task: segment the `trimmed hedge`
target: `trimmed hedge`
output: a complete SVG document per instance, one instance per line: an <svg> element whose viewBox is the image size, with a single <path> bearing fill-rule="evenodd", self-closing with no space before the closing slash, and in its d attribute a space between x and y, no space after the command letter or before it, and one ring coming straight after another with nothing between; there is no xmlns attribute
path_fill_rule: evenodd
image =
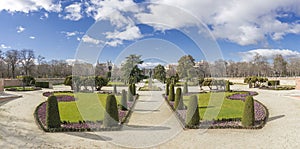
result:
<svg viewBox="0 0 300 149"><path fill-rule="evenodd" d="M48 98L47 107L46 120L46 124L48 129L56 128L60 128L60 117L59 113L58 104L56 96L51 96Z"/></svg>
<svg viewBox="0 0 300 149"><path fill-rule="evenodd" d="M118 126L119 121L118 110L117 103L116 99L114 95L108 95L106 101L106 111L104 116L103 125L105 127L113 127Z"/></svg>
<svg viewBox="0 0 300 149"><path fill-rule="evenodd" d="M133 101L134 99L133 100L133 95L131 91L133 91L131 89L131 85L129 85L127 93L127 100L129 101Z"/></svg>
<svg viewBox="0 0 300 149"><path fill-rule="evenodd" d="M188 92L188 83L186 82L184 83L183 94L187 94Z"/></svg>
<svg viewBox="0 0 300 149"><path fill-rule="evenodd" d="M269 80L268 82L268 86L273 86L280 85L280 80Z"/></svg>
<svg viewBox="0 0 300 149"><path fill-rule="evenodd" d="M169 90L170 84L168 82L166 85L166 93L165 93L167 97L169 94Z"/></svg>
<svg viewBox="0 0 300 149"><path fill-rule="evenodd" d="M169 90L168 100L170 101L174 101L175 99L174 88L174 84L171 84Z"/></svg>
<svg viewBox="0 0 300 149"><path fill-rule="evenodd" d="M128 110L127 105L127 97L126 92L123 88L121 98L121 110Z"/></svg>
<svg viewBox="0 0 300 149"><path fill-rule="evenodd" d="M184 110L184 106L183 99L181 92L182 92L181 89L182 88L177 88L176 91L175 99L174 108L176 110Z"/></svg>
<svg viewBox="0 0 300 149"><path fill-rule="evenodd" d="M242 120L242 125L246 127L253 126L254 126L255 119L254 106L254 101L252 96L247 96L246 99L244 109Z"/></svg>
<svg viewBox="0 0 300 149"><path fill-rule="evenodd" d="M225 91L228 92L232 91L230 89L230 83L227 79L226 84Z"/></svg>
<svg viewBox="0 0 300 149"><path fill-rule="evenodd" d="M116 85L113 85L113 94L117 94L118 92L117 93L117 89Z"/></svg>
<svg viewBox="0 0 300 149"><path fill-rule="evenodd" d="M35 82L35 86L38 87L45 88L49 88L50 86L49 87L49 82Z"/></svg>
<svg viewBox="0 0 300 149"><path fill-rule="evenodd" d="M186 115L186 121L185 119L186 125L187 127L192 128L199 126L200 122L200 118L198 104L198 100L196 95L192 95L191 97L190 95L189 103Z"/></svg>

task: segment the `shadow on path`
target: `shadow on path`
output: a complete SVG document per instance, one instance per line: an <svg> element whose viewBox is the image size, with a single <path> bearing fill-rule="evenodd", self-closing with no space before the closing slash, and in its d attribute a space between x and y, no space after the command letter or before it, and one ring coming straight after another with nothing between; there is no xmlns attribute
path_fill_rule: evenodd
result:
<svg viewBox="0 0 300 149"><path fill-rule="evenodd" d="M94 134L83 132L68 132L64 133L66 134L79 137L93 140L107 141L111 141L112 139L112 138L104 136L101 136Z"/></svg>
<svg viewBox="0 0 300 149"><path fill-rule="evenodd" d="M144 131L151 131L164 130L168 130L172 129L170 127L160 126L152 126L136 125L126 125L124 126L123 126L122 130L129 130Z"/></svg>
<svg viewBox="0 0 300 149"><path fill-rule="evenodd" d="M274 116L269 118L268 121L269 122L274 120L279 119L285 116L286 115L277 115L279 116Z"/></svg>

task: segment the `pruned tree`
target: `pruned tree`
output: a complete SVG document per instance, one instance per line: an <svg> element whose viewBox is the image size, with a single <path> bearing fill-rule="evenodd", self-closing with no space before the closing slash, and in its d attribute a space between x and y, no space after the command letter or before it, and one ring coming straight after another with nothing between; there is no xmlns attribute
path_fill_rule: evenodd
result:
<svg viewBox="0 0 300 149"><path fill-rule="evenodd" d="M8 50L10 51L6 51L5 56L6 56L5 60L7 64L8 70L8 75L10 70L11 70L12 78L16 78L15 72L16 70L17 64L18 64L20 59L19 58L19 51L15 50Z"/></svg>
<svg viewBox="0 0 300 149"><path fill-rule="evenodd" d="M32 71L32 68L33 70L35 64L34 63L35 55L33 50L29 49L24 49L20 51L19 54L19 60L23 68L23 70L25 73L25 75L30 75L30 71Z"/></svg>

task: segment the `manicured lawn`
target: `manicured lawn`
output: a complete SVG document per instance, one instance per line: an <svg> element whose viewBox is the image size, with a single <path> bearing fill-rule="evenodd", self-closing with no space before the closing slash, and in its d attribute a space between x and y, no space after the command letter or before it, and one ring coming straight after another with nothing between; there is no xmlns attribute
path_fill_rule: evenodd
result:
<svg viewBox="0 0 300 149"><path fill-rule="evenodd" d="M205 113L205 120L209 120L216 119L213 115L217 115L216 111L220 111L218 114L217 119L239 118L242 118L242 115L244 106L244 102L239 100L231 100L227 99L226 97L233 94L240 93L238 92L228 92L224 93L206 93L198 94L198 99L199 111L201 119L203 119ZM184 96L184 105L188 105L189 96ZM222 99L226 98L223 102L222 103ZM210 107L209 105L208 107L209 103L210 101ZM243 93L243 92L239 92L241 93Z"/></svg>
<svg viewBox="0 0 300 149"><path fill-rule="evenodd" d="M122 82L109 82L108 85L109 86L115 85L118 86L122 86L126 85Z"/></svg>
<svg viewBox="0 0 300 149"><path fill-rule="evenodd" d="M78 100L71 102L59 102L59 109L61 120L62 121L76 122L85 120L86 121L102 121L104 117L104 116L106 101L107 94L86 93L79 93L75 94L75 96ZM117 102L119 103L121 98L117 96ZM62 94L67 94L72 95L72 93L64 93ZM62 93L58 93L60 96Z"/></svg>

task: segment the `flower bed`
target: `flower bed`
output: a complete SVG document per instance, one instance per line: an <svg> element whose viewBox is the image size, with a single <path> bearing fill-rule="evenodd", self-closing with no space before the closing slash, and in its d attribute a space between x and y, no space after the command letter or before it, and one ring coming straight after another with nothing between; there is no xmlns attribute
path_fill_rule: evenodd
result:
<svg viewBox="0 0 300 149"><path fill-rule="evenodd" d="M216 119L218 120L207 121L201 120L199 126L191 127L187 127L185 124L186 114L187 110L178 110L174 109L174 102L168 100L167 96L163 95L166 101L173 111L175 112L176 116L181 123L184 128L197 129L201 128L218 129L232 128L237 129L258 129L262 128L265 124L268 117L268 111L266 107L263 104L256 100L254 101L255 119L255 125L251 127L246 127L242 126L240 118ZM228 97L227 96L227 100L240 100L245 101L245 97L250 95L252 96L257 95L257 92L246 92L243 94L234 94Z"/></svg>
<svg viewBox="0 0 300 149"><path fill-rule="evenodd" d="M120 125L116 127L107 128L103 127L103 121L82 121L74 122L62 121L61 124L61 128L52 129L48 129L46 125L46 111L47 101L40 104L36 109L34 115L36 122L40 127L42 129L46 132L53 132L72 131L105 131L109 130L110 131L114 130L118 130L121 128L121 124L125 123L132 112L132 108L133 108L138 98L138 94L136 97L135 95L135 100L132 102L128 101L127 105L129 110L125 111L118 109L119 117L119 123ZM67 96L63 95L64 96L58 96L58 102L63 102L75 100L75 97L71 98L71 96ZM46 92L46 95L50 96L50 94Z"/></svg>

